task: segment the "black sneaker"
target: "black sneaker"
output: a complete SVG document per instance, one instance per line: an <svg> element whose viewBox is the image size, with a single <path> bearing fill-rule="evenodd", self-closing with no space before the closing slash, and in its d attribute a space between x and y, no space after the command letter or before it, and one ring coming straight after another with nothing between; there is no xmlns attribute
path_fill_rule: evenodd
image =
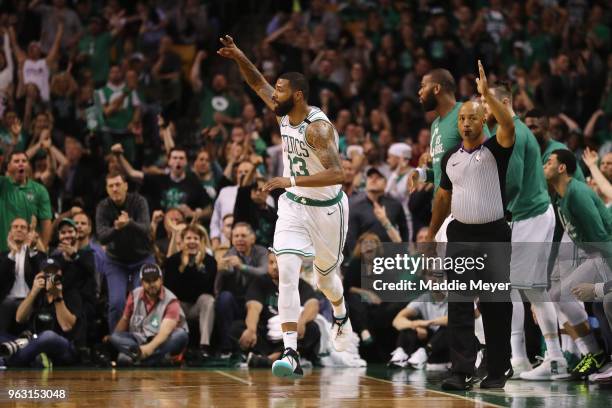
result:
<svg viewBox="0 0 612 408"><path fill-rule="evenodd" d="M261 355L251 352L248 355L247 359L247 363L248 367L253 368L268 368L272 367L272 361L266 356Z"/></svg>
<svg viewBox="0 0 612 408"><path fill-rule="evenodd" d="M503 389L505 385L506 381L514 375L512 368L508 369L503 375L490 376L488 375L484 377L480 384L480 389Z"/></svg>
<svg viewBox="0 0 612 408"><path fill-rule="evenodd" d="M299 377L303 376L303 371L300 364L298 352L291 348L286 348L280 358L280 359L275 361L272 365L272 372L274 376L281 377Z"/></svg>
<svg viewBox="0 0 612 408"><path fill-rule="evenodd" d="M443 381L441 387L443 390L458 391L464 391L472 389L473 385L472 384L472 377L461 374L455 373L450 376Z"/></svg>
<svg viewBox="0 0 612 408"><path fill-rule="evenodd" d="M126 350L124 350L124 354L131 358L134 362L139 361L141 358L141 351L140 346L136 345L132 346L131 346Z"/></svg>
<svg viewBox="0 0 612 408"><path fill-rule="evenodd" d="M587 376L596 372L605 365L608 360L608 357L605 352L601 351L600 353L594 354L590 353L583 357L576 367L572 370L571 375L571 379L585 379L589 377Z"/></svg>
<svg viewBox="0 0 612 408"><path fill-rule="evenodd" d="M208 345L201 345L199 349L198 356L198 357L202 362L210 358L212 353L211 354L210 346Z"/></svg>

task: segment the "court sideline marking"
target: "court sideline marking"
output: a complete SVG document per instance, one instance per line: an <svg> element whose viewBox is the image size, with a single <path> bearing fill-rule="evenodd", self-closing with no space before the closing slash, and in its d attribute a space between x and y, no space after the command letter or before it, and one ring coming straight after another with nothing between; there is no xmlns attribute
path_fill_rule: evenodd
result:
<svg viewBox="0 0 612 408"><path fill-rule="evenodd" d="M252 382L249 381L225 372L224 371L216 370L214 372L221 375L234 380L237 381L238 381L249 386L253 386Z"/></svg>
<svg viewBox="0 0 612 408"><path fill-rule="evenodd" d="M440 394L457 398L469 401L484 406L492 407L497 408L506 408L506 407L492 403L468 397L431 389L427 388L423 388L417 387L413 385L399 382L395 382L366 375L362 377L369 379L394 385L401 385L413 388L421 391L425 391Z"/></svg>

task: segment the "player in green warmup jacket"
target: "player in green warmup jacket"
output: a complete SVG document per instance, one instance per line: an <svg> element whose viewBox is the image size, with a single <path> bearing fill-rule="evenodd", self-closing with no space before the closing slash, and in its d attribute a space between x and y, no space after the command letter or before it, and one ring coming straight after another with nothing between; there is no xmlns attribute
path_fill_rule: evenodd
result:
<svg viewBox="0 0 612 408"><path fill-rule="evenodd" d="M419 99L425 111L435 111L438 115L431 126L430 154L432 158L432 168L418 168L410 175L410 192L414 191L417 181L434 183L435 192L437 191L441 176L441 160L445 153L461 142L461 138L458 128L458 114L462 103L455 100L456 83L450 72L444 69L434 69L423 77L419 91ZM436 236L436 242L446 242L446 226L452 219L452 215L447 218Z"/></svg>
<svg viewBox="0 0 612 408"><path fill-rule="evenodd" d="M575 306L573 290L583 283L593 284L602 283L612 280L612 270L610 266L612 259L612 217L602 201L586 184L573 177L577 169L576 159L573 153L566 149L559 149L551 152L544 168L545 178L558 195L559 214L565 230L571 239L585 254L586 259L567 276L563 276L559 289L563 300L558 305L574 329L590 348L587 354L582 350L584 357L572 372L574 378L583 378L597 371L604 366L608 358L592 337L585 313L581 317L577 315L571 322L573 310L567 309ZM582 319L585 321L575 322Z"/></svg>
<svg viewBox="0 0 612 408"><path fill-rule="evenodd" d="M514 112L512 106L512 92L506 85L492 88L494 96L502 102L513 118L515 131L515 143L506 176L506 195L507 209L511 214L512 241L513 245L511 261L510 278L513 289L511 295L513 303L512 335L511 340L514 377L529 380L549 380L567 377L567 365L561 350L557 327L557 314L547 290L548 281L547 264L555 227L555 217L542 167L540 165L540 148L535 138L527 127ZM524 329L524 307L520 291L522 292L532 305L547 345L547 358L533 371L526 352ZM495 132L497 125L494 116L488 113L488 106L484 103L487 110L487 126ZM525 243L537 243L532 246Z"/></svg>

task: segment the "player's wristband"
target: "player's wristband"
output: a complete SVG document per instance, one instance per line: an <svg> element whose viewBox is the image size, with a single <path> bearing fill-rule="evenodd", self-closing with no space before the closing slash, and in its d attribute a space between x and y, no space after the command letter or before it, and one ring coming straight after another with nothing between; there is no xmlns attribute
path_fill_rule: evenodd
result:
<svg viewBox="0 0 612 408"><path fill-rule="evenodd" d="M291 187L295 187L296 185L296 181L295 176L290 176L290 179Z"/></svg>
<svg viewBox="0 0 612 408"><path fill-rule="evenodd" d="M393 226L390 222L388 223L387 223L382 227L386 230L392 229L393 227Z"/></svg>
<svg viewBox="0 0 612 408"><path fill-rule="evenodd" d="M426 182L427 180L427 173L426 169L420 167L415 169L419 176L419 181L422 182Z"/></svg>

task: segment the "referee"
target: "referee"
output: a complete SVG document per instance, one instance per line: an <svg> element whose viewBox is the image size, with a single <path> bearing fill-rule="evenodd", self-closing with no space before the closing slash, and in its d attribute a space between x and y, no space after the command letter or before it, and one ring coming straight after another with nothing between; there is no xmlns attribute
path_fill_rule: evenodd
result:
<svg viewBox="0 0 612 408"><path fill-rule="evenodd" d="M451 209L454 219L447 227L449 247L455 242L492 243L509 243L488 245L478 244L479 257L488 254L484 269L473 275L450 273L448 278L477 280L495 283L509 283L510 249L511 231L505 219L505 187L506 174L515 139L514 121L505 107L490 92L482 65L479 60L478 64L480 77L477 81L478 89L498 123L497 136L487 139L483 131L485 112L482 104L475 102L464 103L459 111L458 126L462 142L444 155L441 168L442 173L439 191L434 200L432 219L428 238L431 242ZM477 353L477 343L474 336L474 307L472 301L477 295L480 299L480 309L482 313L486 344L495 346L495 353L489 352L487 358L487 376L480 382L480 388L503 388L511 370L510 359L511 355L510 336L512 309L508 290L504 292L493 301L487 302L489 293L475 293L466 298L455 293L453 297L462 299L454 302L449 298L448 315L449 345L452 364L452 375L443 382L442 388L449 390L466 390L471 388ZM457 253L452 250L449 255Z"/></svg>

